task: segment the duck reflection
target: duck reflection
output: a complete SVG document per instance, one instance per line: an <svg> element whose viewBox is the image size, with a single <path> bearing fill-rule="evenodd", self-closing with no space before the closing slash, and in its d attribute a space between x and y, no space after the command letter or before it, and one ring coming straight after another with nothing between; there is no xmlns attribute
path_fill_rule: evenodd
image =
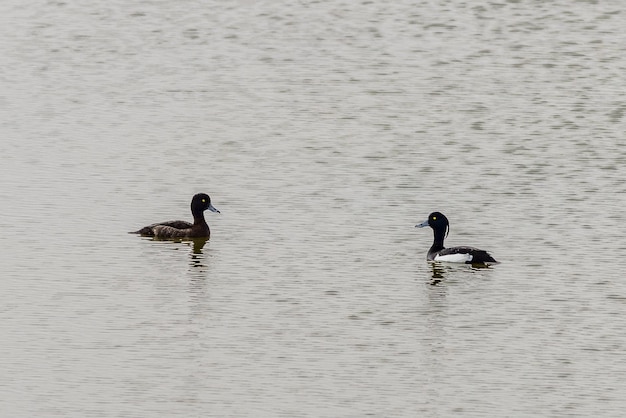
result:
<svg viewBox="0 0 626 418"><path fill-rule="evenodd" d="M193 268L197 268L206 267L204 263L205 259L205 254L203 253L203 249L205 245L209 238L197 238L186 241L187 245L192 247L192 250L190 254L190 266Z"/></svg>
<svg viewBox="0 0 626 418"><path fill-rule="evenodd" d="M169 243L174 245L174 250L178 250L186 247L184 246L190 247L189 257L190 259L189 263L191 268L194 269L200 267L206 267L205 263L206 255L204 252L204 247L209 239L208 237L204 238L170 239L163 239L153 238L152 241L163 243Z"/></svg>
<svg viewBox="0 0 626 418"><path fill-rule="evenodd" d="M430 281L430 285L436 286L440 284L445 278L446 268L441 263L433 262L429 264L431 264L432 274L432 278Z"/></svg>
<svg viewBox="0 0 626 418"><path fill-rule="evenodd" d="M460 272L474 274L478 274L486 270L491 269L491 266L484 264L471 264L456 265L447 263L435 262L430 262L431 269L432 273L430 282L428 283L434 286L441 284L451 272Z"/></svg>

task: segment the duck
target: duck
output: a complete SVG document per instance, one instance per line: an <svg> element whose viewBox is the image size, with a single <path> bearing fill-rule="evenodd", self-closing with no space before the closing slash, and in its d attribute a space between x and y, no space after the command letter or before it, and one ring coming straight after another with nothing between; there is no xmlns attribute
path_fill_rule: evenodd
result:
<svg viewBox="0 0 626 418"><path fill-rule="evenodd" d="M198 193L193 196L191 203L191 210L194 220L193 224L185 221L171 221L156 223L146 226L136 231L130 232L132 234L138 234L142 236L152 237L159 239L203 238L210 238L210 229L205 220L204 215L205 209L215 213L221 212L213 206L209 195L204 193Z"/></svg>
<svg viewBox="0 0 626 418"><path fill-rule="evenodd" d="M434 212L429 215L427 220L415 226L416 228L431 227L434 233L434 241L427 254L427 260L432 261L441 261L457 263L474 264L494 264L498 263L487 251L471 247L463 246L444 248L444 238L449 234L449 222L446 216L439 212Z"/></svg>

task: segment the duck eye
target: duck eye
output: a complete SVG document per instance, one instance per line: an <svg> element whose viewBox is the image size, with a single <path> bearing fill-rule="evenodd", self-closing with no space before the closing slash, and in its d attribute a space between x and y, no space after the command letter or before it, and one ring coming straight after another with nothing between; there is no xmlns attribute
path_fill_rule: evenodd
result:
<svg viewBox="0 0 626 418"><path fill-rule="evenodd" d="M206 199L202 199L202 202L205 203L206 203Z"/></svg>
<svg viewBox="0 0 626 418"><path fill-rule="evenodd" d="M433 215L432 220L436 220L437 218L438 217L434 216Z"/></svg>

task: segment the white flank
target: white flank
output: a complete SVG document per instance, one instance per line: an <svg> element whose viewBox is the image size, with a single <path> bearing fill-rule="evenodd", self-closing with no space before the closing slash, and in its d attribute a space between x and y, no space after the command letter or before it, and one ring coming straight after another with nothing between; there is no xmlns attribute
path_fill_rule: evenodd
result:
<svg viewBox="0 0 626 418"><path fill-rule="evenodd" d="M471 262L473 258L472 254L466 253L455 253L457 254L452 254L440 256L440 255L435 256L434 261L461 263Z"/></svg>

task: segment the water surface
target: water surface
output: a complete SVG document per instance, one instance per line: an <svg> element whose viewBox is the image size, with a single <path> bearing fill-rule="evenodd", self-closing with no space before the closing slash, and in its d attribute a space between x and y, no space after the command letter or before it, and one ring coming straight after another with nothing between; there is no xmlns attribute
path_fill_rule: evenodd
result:
<svg viewBox="0 0 626 418"><path fill-rule="evenodd" d="M625 58L624 11L620 2L320 2L114 1L96 5L68 1L2 2L0 93L0 227L2 231L0 314L0 413L5 416L415 417L464 416L622 416L624 407L626 285L623 279L625 242ZM451 219L450 245L472 245L489 250L502 263L490 269L428 264L424 257L433 237L428 230L412 228L436 209ZM205 243L154 242L125 233L156 221L188 218L191 195L207 191L221 214L207 213L213 236Z"/></svg>

